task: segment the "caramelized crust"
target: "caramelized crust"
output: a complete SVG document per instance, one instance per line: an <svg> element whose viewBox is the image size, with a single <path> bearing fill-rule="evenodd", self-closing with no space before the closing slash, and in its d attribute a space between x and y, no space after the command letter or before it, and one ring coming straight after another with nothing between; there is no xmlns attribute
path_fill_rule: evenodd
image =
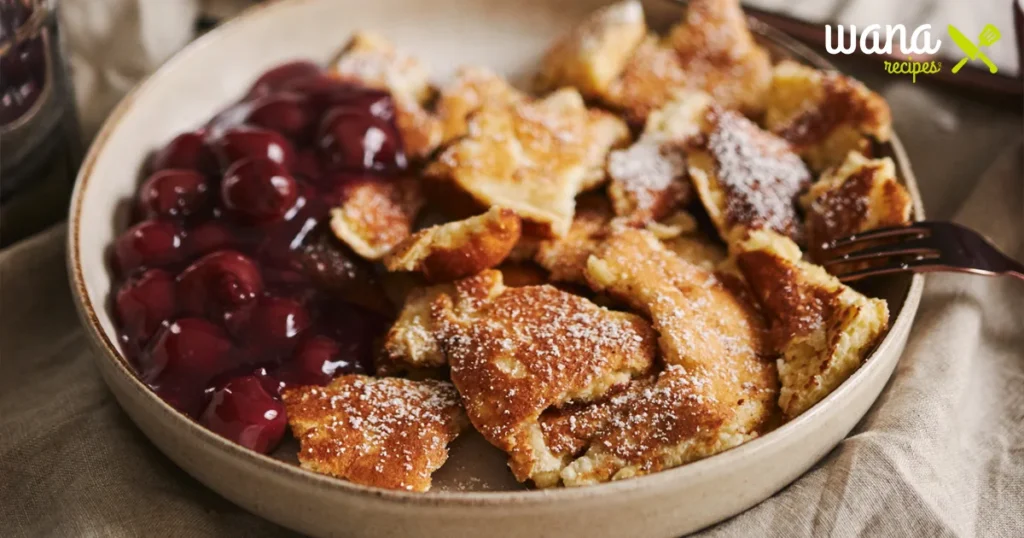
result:
<svg viewBox="0 0 1024 538"><path fill-rule="evenodd" d="M757 125L735 112L713 109L709 114L710 129L705 145L689 154L689 175L708 213L724 241L730 242L747 229L768 228L794 238L802 238L802 223L797 216L795 200L798 195L811 181L810 172L786 141L760 129Z"/></svg>
<svg viewBox="0 0 1024 538"><path fill-rule="evenodd" d="M546 285L514 288L496 287L479 309L460 308L454 301L443 298L435 305L433 317L443 335L439 340L450 361L452 381L458 389L472 423L490 443L510 454L509 464L518 481L531 479L540 487L556 486L559 474L571 454L554 454L544 443L538 419L549 408L598 399L614 388L647 371L655 356L654 335L645 321L635 315L607 310L583 298Z"/></svg>
<svg viewBox="0 0 1024 538"><path fill-rule="evenodd" d="M422 159L430 155L442 141L443 130L441 122L424 109L424 104L434 96L434 90L429 81L429 71L426 65L416 58L400 51L389 41L381 36L368 32L357 32L332 66L332 71L340 78L352 80L367 86L387 90L391 93L395 101L397 117L395 121L401 135L406 153L412 158Z"/></svg>
<svg viewBox="0 0 1024 538"><path fill-rule="evenodd" d="M772 345L783 355L778 364L782 388L779 398L779 405L789 419L796 417L833 391L861 365L868 353L882 337L889 321L886 301L866 297L841 283L818 266L802 261L800 249L791 240L771 231L762 230L753 232L736 246L736 262L769 321Z"/></svg>
<svg viewBox="0 0 1024 538"><path fill-rule="evenodd" d="M626 64L620 77L611 83L604 97L608 103L623 110L632 123L642 123L651 112L659 108L681 91L699 90L710 94L719 105L753 114L763 109L763 99L771 80L771 65L768 53L756 44L746 25L745 18L737 0L695 0L689 2L685 18L672 29L668 37L663 41L651 36L640 45Z"/></svg>
<svg viewBox="0 0 1024 538"><path fill-rule="evenodd" d="M798 153L817 171L841 164L851 150L867 155L871 146L868 137L884 142L891 138L891 115L889 107L882 97L868 89L860 82L835 72L824 72L787 60L779 63L773 70L771 89L768 94L764 121L766 128L790 142Z"/></svg>
<svg viewBox="0 0 1024 538"><path fill-rule="evenodd" d="M409 178L390 181L368 177L345 185L342 194L342 205L331 210L330 226L335 236L362 257L371 260L378 260L384 257L388 252L411 234L415 219L424 202L418 179Z"/></svg>
<svg viewBox="0 0 1024 538"><path fill-rule="evenodd" d="M427 492L431 484L431 474L443 465L448 455L447 445L467 426L465 416L459 404L458 395L451 384L437 381L414 381L403 379L347 375L336 379L325 387L311 386L286 389L282 395L293 434L300 442L299 461L303 468L369 486Z"/></svg>
<svg viewBox="0 0 1024 538"><path fill-rule="evenodd" d="M505 106L483 106L470 119L468 134L451 145L426 169L426 175L434 181L451 182L486 207L496 205L510 209L545 234L559 236L567 234L573 216L576 194L604 179L604 161L610 149L628 138L629 134L625 124L610 114L586 108L579 94L573 90L562 90L541 100Z"/></svg>
<svg viewBox="0 0 1024 538"><path fill-rule="evenodd" d="M594 12L552 46L543 58L537 82L538 90L542 92L551 91L564 86L576 87L587 98L597 98L604 95L609 85L622 71L633 52L644 38L646 31L643 9L637 0L626 0L602 8Z"/></svg>
<svg viewBox="0 0 1024 538"><path fill-rule="evenodd" d="M637 229L616 232L588 262L586 277L594 289L607 292L648 316L659 335L659 345L666 368L652 385L627 396L620 412L613 414L604 431L593 438L589 450L560 473L565 485L579 485L652 473L725 450L754 437L772 413L777 387L776 374L765 347L763 323L753 308L729 290L713 273L689 264L665 249L652 234Z"/></svg>
<svg viewBox="0 0 1024 538"><path fill-rule="evenodd" d="M433 282L448 281L472 275L501 263L519 240L521 229L519 217L511 210L494 207L487 213L461 221L452 222L424 229L402 241L383 259L388 271L416 271L422 273L427 280Z"/></svg>
<svg viewBox="0 0 1024 538"><path fill-rule="evenodd" d="M897 181L894 163L888 158L870 160L855 152L850 152L841 166L827 170L801 199L801 203L805 210L807 242L812 259L821 259L821 248L835 239L881 227L902 225L910 222L912 201L906 189Z"/></svg>

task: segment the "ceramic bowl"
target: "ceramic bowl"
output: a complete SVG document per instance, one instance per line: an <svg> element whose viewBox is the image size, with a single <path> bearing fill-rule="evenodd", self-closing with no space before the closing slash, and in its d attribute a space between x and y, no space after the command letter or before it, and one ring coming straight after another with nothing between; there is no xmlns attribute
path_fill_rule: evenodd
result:
<svg viewBox="0 0 1024 538"><path fill-rule="evenodd" d="M117 347L114 324L107 306L113 280L104 253L127 223L127 202L135 193L144 156L180 132L194 128L242 94L259 73L276 64L303 57L326 62L356 29L374 29L428 61L441 81L462 64L486 65L521 83L529 77L546 45L606 0L543 1L455 0L420 2L413 0L290 0L264 4L204 36L178 54L121 102L93 143L80 173L71 208L68 259L76 302L96 351L96 363L120 404L155 445L192 476L240 506L286 527L318 536L414 536L567 537L676 536L713 524L751 507L789 484L830 451L854 426L879 395L901 355L922 292L921 276L896 278L875 283L869 292L887 299L893 316L891 330L862 368L821 403L788 424L745 445L707 459L649 476L584 488L531 491L513 482L502 455L472 434L456 442L449 463L437 474L435 490L422 494L375 489L304 471L294 464L294 446L265 457L220 438L165 404L139 381ZM825 67L827 63L763 25L754 25L760 39L778 55L791 56ZM913 195L918 219L923 215L910 167L897 139L879 149L896 160L901 178ZM680 17L680 8L669 1L650 1L645 7L651 27L663 30Z"/></svg>

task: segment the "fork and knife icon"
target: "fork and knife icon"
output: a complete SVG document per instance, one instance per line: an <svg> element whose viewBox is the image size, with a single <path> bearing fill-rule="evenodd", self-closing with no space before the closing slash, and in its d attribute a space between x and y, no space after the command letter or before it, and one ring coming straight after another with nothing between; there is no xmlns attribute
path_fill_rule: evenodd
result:
<svg viewBox="0 0 1024 538"><path fill-rule="evenodd" d="M998 71L997 67L985 53L981 50L980 46L989 47L998 41L1002 37L999 31L993 24L986 24L978 38L978 45L973 42L953 25L948 25L948 32L952 39L957 45L966 55L952 68L952 73L957 73L970 60L980 59L988 66L990 73L994 74Z"/></svg>

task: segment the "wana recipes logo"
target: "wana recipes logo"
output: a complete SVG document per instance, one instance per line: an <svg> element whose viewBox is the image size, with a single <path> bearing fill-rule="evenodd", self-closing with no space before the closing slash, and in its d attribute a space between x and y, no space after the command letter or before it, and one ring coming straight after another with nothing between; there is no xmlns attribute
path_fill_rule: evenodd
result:
<svg viewBox="0 0 1024 538"><path fill-rule="evenodd" d="M858 50L864 54L879 54L892 55L896 52L908 59L901 61L884 61L887 73L911 75L914 83L918 74L934 74L942 71L942 61L930 60L915 61L913 57L933 57L940 49L943 40L932 37L930 24L919 25L911 34L903 24L885 26L873 24L864 28L859 34L856 26L826 25L826 50L831 54L852 54ZM978 60L984 63L992 74L997 73L998 68L984 52L983 47L990 47L1002 38L999 29L991 24L986 24L974 41L953 25L948 25L947 34L964 55L950 71L955 74L968 62Z"/></svg>

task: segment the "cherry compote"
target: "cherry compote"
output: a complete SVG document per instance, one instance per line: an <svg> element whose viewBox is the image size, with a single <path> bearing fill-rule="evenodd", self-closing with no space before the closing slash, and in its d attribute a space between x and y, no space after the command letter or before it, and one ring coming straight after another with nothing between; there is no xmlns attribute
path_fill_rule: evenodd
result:
<svg viewBox="0 0 1024 538"><path fill-rule="evenodd" d="M337 203L337 191L352 177L388 182L407 167L403 147L395 122L395 106L389 93L341 81L311 62L292 62L270 70L257 79L244 98L220 112L200 129L179 134L151 155L135 201L137 221L116 239L111 256L122 281L111 301L125 352L136 365L139 377L163 399L213 431L248 448L262 452L272 451L285 433L287 420L279 392L285 387L325 384L338 375L373 372L374 343L382 334L393 309L382 294L373 267L335 239L326 226L330 208Z"/></svg>
<svg viewBox="0 0 1024 538"><path fill-rule="evenodd" d="M284 406L274 393L268 391L261 379L254 375L232 378L221 387L215 389L205 410L200 417L200 422L214 432L247 448L264 453L271 451L280 441L285 431L287 423Z"/></svg>

